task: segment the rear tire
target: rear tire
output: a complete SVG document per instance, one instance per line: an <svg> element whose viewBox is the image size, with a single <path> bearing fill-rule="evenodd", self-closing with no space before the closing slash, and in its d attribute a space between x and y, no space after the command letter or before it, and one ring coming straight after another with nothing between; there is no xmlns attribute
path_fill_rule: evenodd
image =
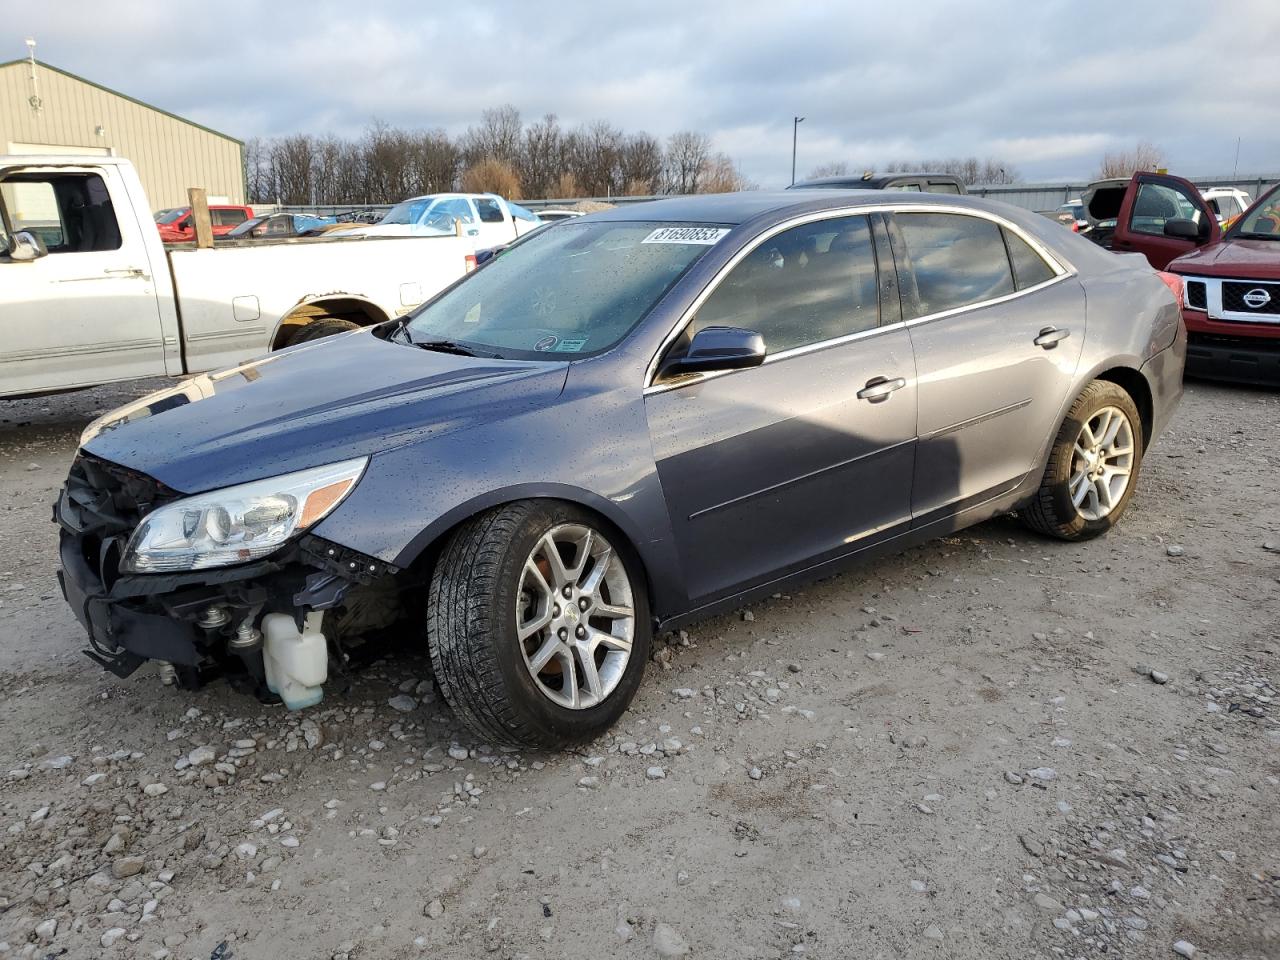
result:
<svg viewBox="0 0 1280 960"><path fill-rule="evenodd" d="M1042 534L1067 541L1083 541L1102 535L1116 524L1126 508L1136 486L1144 448L1143 425L1133 398L1120 386L1108 381L1094 380L1083 390L1066 416L1055 439L1041 484L1031 504L1019 513L1025 525Z"/></svg>
<svg viewBox="0 0 1280 960"><path fill-rule="evenodd" d="M638 559L622 536L580 507L557 501L535 499L495 508L464 523L451 537L436 564L428 595L427 637L434 672L443 694L461 721L481 739L522 746L559 747L598 736L623 714L638 688L648 656L651 636L648 601Z"/></svg>
<svg viewBox="0 0 1280 960"><path fill-rule="evenodd" d="M307 324L291 336L285 346L293 346L361 328L360 325L354 322L334 317L322 317Z"/></svg>

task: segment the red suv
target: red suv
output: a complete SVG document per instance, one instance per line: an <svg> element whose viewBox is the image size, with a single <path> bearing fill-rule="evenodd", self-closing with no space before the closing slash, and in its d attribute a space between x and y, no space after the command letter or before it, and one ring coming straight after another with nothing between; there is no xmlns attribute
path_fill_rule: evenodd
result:
<svg viewBox="0 0 1280 960"><path fill-rule="evenodd" d="M195 239L195 232L190 207L181 207L158 211L155 215L155 221L162 240L166 242L190 241ZM209 207L214 236L222 236L254 215L253 209L247 206L227 205L212 205Z"/></svg>

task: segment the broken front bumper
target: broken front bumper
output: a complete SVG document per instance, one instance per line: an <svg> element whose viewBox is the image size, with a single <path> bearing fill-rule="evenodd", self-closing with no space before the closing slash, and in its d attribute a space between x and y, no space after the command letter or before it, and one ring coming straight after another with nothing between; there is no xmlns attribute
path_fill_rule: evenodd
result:
<svg viewBox="0 0 1280 960"><path fill-rule="evenodd" d="M260 687L263 680L261 645L237 643L235 638L252 636L266 613L285 613L301 628L308 613L342 607L351 591L385 581L399 572L394 566L307 534L269 557L245 564L184 573L129 575L119 572L119 559L134 528L149 511L180 496L145 476L83 454L77 459L53 511L60 529L58 578L64 597L89 638L86 654L112 673L127 678L149 658L171 664L181 685L195 688L211 677L227 672L248 673Z"/></svg>

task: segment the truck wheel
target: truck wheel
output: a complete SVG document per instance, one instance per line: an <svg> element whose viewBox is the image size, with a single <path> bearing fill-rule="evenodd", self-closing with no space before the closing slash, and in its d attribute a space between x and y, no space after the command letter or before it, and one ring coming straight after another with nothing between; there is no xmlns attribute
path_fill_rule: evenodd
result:
<svg viewBox="0 0 1280 960"><path fill-rule="evenodd" d="M638 688L649 652L651 627L644 579L630 544L587 511L558 501L523 501L493 509L463 524L452 536L437 562L428 595L427 636L434 673L446 700L466 726L482 739L524 746L557 747L597 736L622 716Z"/></svg>
<svg viewBox="0 0 1280 960"><path fill-rule="evenodd" d="M307 324L293 334L287 342L286 346L292 346L361 328L358 323L334 317L322 317Z"/></svg>
<svg viewBox="0 0 1280 960"><path fill-rule="evenodd" d="M1073 405L1057 434L1040 488L1030 506L1019 514L1032 530L1060 539L1076 542L1091 539L1111 529L1123 513L1135 489L1143 452L1142 421L1132 398L1121 386L1107 381L1091 381Z"/></svg>

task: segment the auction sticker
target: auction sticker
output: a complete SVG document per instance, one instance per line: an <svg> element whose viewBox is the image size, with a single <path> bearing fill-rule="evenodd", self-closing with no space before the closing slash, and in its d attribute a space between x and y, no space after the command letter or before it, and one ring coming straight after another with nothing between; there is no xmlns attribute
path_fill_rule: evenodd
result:
<svg viewBox="0 0 1280 960"><path fill-rule="evenodd" d="M663 243L713 245L729 232L729 228L707 227L669 227L656 229L641 242L647 244L652 243L659 244Z"/></svg>

